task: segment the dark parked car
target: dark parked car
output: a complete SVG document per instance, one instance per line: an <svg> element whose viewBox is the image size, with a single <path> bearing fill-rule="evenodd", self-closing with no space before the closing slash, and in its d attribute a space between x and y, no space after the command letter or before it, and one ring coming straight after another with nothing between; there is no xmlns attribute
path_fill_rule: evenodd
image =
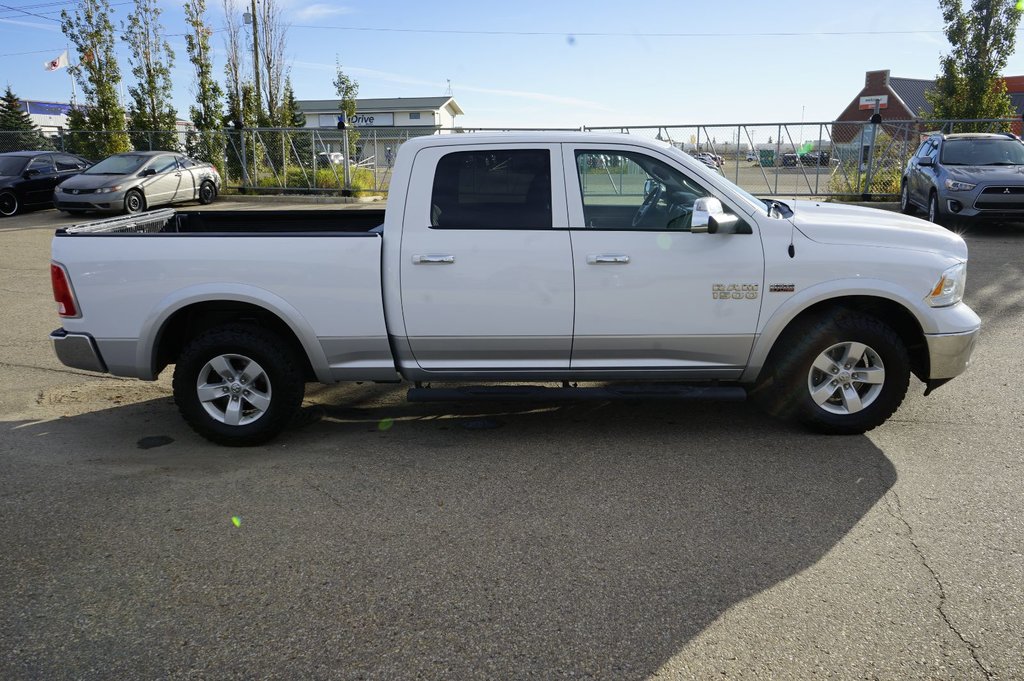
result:
<svg viewBox="0 0 1024 681"><path fill-rule="evenodd" d="M1024 142L1010 133L961 133L957 134L933 134L924 141L908 163L901 182L901 210L910 215L919 208L926 211L931 222L946 222L968 219L1024 219Z"/></svg>
<svg viewBox="0 0 1024 681"><path fill-rule="evenodd" d="M830 163L830 155L828 151L819 150L800 154L800 160L803 165L808 166L828 166Z"/></svg>
<svg viewBox="0 0 1024 681"><path fill-rule="evenodd" d="M24 208L47 207L52 205L54 188L61 182L81 172L90 166L90 162L78 156L61 152L37 151L0 153L0 217L13 216Z"/></svg>
<svg viewBox="0 0 1024 681"><path fill-rule="evenodd" d="M830 162L830 156L828 152L824 151L813 151L799 154L795 153L785 153L782 157L782 165L785 167L796 167L797 165L808 166L827 166Z"/></svg>

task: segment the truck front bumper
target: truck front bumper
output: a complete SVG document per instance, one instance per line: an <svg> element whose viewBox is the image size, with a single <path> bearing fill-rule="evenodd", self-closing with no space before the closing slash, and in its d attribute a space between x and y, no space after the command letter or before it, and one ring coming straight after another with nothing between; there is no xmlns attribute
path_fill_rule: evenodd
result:
<svg viewBox="0 0 1024 681"><path fill-rule="evenodd" d="M980 328L976 328L970 331L962 333L925 335L930 361L929 379L950 379L964 372L969 365Z"/></svg>
<svg viewBox="0 0 1024 681"><path fill-rule="evenodd" d="M52 343L55 353L60 361L66 366L83 370L106 373L108 370L99 352L94 339L88 334L82 334L70 333L60 327L51 333L49 337Z"/></svg>

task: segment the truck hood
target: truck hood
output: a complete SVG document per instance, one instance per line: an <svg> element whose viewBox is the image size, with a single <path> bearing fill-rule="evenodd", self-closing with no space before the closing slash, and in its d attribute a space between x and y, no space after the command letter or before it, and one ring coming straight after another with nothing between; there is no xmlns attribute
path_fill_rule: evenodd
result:
<svg viewBox="0 0 1024 681"><path fill-rule="evenodd" d="M960 236L942 227L918 218L908 216L895 212L865 207L810 201L792 201L794 214L791 219L797 229L809 238L820 243L876 246L924 251L967 260L967 245Z"/></svg>

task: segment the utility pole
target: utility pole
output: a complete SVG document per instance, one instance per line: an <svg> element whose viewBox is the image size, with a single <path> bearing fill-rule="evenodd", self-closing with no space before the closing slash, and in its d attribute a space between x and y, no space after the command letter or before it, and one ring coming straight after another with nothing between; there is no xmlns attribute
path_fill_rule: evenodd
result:
<svg viewBox="0 0 1024 681"><path fill-rule="evenodd" d="M253 51L253 64L256 106L257 116L262 111L260 81L260 74L258 44L258 25L256 9L256 0L251 0L252 27L253 41L252 39Z"/></svg>

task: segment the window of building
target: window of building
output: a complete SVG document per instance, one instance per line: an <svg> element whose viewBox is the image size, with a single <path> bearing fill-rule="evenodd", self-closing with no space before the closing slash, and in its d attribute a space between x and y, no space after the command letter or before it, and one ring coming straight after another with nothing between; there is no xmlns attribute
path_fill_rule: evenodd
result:
<svg viewBox="0 0 1024 681"><path fill-rule="evenodd" d="M483 151L455 152L443 156L438 163L434 180L431 204L431 227L442 229L543 229L552 227L550 151L545 150L487 150Z"/></svg>
<svg viewBox="0 0 1024 681"><path fill-rule="evenodd" d="M421 112L411 112L408 117L412 120L419 120L421 116Z"/></svg>

